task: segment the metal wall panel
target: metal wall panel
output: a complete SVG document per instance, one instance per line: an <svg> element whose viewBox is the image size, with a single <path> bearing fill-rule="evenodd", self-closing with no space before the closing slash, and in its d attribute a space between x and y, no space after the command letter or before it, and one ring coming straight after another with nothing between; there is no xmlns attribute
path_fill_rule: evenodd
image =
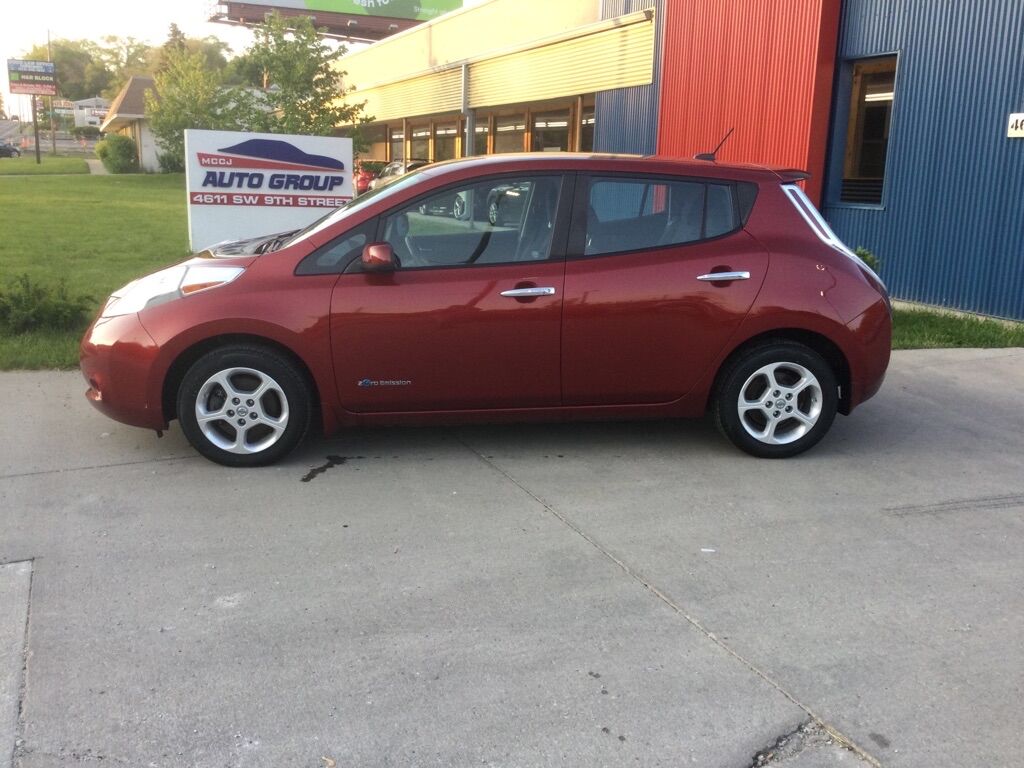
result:
<svg viewBox="0 0 1024 768"><path fill-rule="evenodd" d="M1021 0L946 0L940 3L909 0L845 0L843 12L829 177L824 212L838 234L851 246L863 245L876 253L882 261L882 276L895 297L1024 320L1024 139L1007 139L1008 113L1024 112L1024 9ZM837 185L841 180L849 97L849 60L893 52L899 55L882 206L862 207L838 204Z"/></svg>
<svg viewBox="0 0 1024 768"><path fill-rule="evenodd" d="M651 82L654 56L654 24L642 12L622 17L621 24L566 40L476 62L470 64L469 99L472 108L550 99Z"/></svg>
<svg viewBox="0 0 1024 768"><path fill-rule="evenodd" d="M654 10L656 23L654 50L653 75L651 83L632 87L600 92L596 94L594 150L602 152L631 153L645 155L654 154L657 150L657 122L663 29L664 0L602 0L601 17L607 19L639 11Z"/></svg>
<svg viewBox="0 0 1024 768"><path fill-rule="evenodd" d="M462 105L462 68L454 68L360 91L347 99L351 102L365 101L364 114L373 116L376 121L392 120L410 116L427 115L460 110Z"/></svg>
<svg viewBox="0 0 1024 768"><path fill-rule="evenodd" d="M839 0L690 0L686 2L672 0L665 5L658 144L658 154L686 157L712 150L732 127L736 130L717 156L724 162L745 162L805 169L813 173L806 189L814 201L820 199L827 143L836 42L839 22Z"/></svg>

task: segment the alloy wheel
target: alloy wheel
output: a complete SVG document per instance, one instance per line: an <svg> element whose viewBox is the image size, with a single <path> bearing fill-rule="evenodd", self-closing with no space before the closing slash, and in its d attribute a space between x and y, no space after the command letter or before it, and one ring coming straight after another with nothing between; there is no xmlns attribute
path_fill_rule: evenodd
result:
<svg viewBox="0 0 1024 768"><path fill-rule="evenodd" d="M213 445L225 451L237 454L255 454L263 452L278 442L287 428L290 414L288 400L280 384L268 375L256 369L244 367L233 367L219 371L208 378L200 388L195 403L195 415L198 426L204 437Z"/></svg>
<svg viewBox="0 0 1024 768"><path fill-rule="evenodd" d="M737 402L739 419L745 431L757 441L770 445L785 445L797 441L813 429L821 414L823 401L821 384L808 368L793 362L776 362L763 366L752 373L741 388Z"/></svg>

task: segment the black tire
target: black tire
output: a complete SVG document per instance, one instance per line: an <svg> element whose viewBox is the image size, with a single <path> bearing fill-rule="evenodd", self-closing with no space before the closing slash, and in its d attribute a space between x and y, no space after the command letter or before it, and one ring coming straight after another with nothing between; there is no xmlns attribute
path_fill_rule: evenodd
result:
<svg viewBox="0 0 1024 768"><path fill-rule="evenodd" d="M838 406L838 393L835 373L825 359L811 348L793 341L777 340L745 350L728 361L719 378L712 405L712 411L719 431L738 448L759 458L787 458L806 451L822 439L834 420ZM741 410L740 395L750 407ZM814 380L799 377L809 372Z"/></svg>
<svg viewBox="0 0 1024 768"><path fill-rule="evenodd" d="M292 362L275 350L255 345L236 345L211 351L197 360L182 378L177 397L177 415L186 438L199 453L217 463L232 467L253 467L271 464L283 458L301 443L309 428L312 416L312 400L308 384ZM199 408L211 417L202 427L199 422ZM265 390L257 399L247 398L245 394L255 394L262 385ZM242 422L246 423L241 431L237 427Z"/></svg>

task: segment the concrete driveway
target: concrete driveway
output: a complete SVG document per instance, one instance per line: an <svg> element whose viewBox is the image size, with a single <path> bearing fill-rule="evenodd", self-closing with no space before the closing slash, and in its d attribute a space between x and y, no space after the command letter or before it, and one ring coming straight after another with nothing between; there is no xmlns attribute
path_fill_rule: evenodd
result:
<svg viewBox="0 0 1024 768"><path fill-rule="evenodd" d="M194 456L175 426L165 438L110 422L86 405L78 373L0 373L0 666L0 763L32 768L85 764L144 766L676 766L822 768L829 766L1019 766L1024 682L1024 349L898 352L881 395L847 418L810 454L783 462L759 461L735 452L704 422L605 424L364 431L308 445L283 466L253 471L226 470Z"/></svg>

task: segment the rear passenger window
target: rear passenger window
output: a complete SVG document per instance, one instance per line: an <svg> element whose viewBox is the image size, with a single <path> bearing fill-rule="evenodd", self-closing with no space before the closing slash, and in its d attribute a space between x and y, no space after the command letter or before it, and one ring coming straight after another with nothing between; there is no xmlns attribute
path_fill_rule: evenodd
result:
<svg viewBox="0 0 1024 768"><path fill-rule="evenodd" d="M589 186L584 255L598 255L689 243L718 236L736 229L738 225L732 185L648 179L593 178Z"/></svg>

